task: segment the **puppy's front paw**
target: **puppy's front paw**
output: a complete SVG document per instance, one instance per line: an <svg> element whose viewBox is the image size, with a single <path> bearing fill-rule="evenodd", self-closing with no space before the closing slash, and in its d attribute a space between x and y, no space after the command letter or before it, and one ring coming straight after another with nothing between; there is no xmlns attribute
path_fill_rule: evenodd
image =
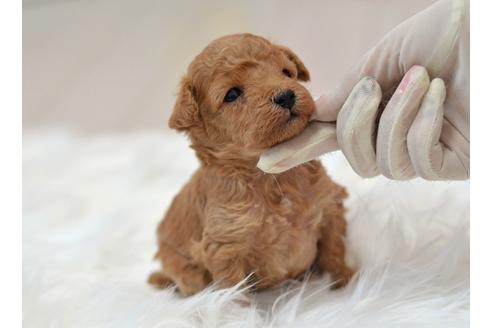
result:
<svg viewBox="0 0 492 328"><path fill-rule="evenodd" d="M331 287L332 290L341 288L346 286L354 275L354 274L353 270L347 267L343 268L339 271L333 274L334 282L334 283Z"/></svg>
<svg viewBox="0 0 492 328"><path fill-rule="evenodd" d="M178 283L178 287L181 294L186 297L195 294L200 291L207 287L211 280L209 273L205 270L199 267L189 265L182 273L181 281Z"/></svg>

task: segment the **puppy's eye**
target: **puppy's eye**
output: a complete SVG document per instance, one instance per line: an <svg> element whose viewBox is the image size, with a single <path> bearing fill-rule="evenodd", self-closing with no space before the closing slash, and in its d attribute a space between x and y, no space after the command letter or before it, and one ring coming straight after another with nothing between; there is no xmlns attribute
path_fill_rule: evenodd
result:
<svg viewBox="0 0 492 328"><path fill-rule="evenodd" d="M227 93L224 98L224 101L227 102L232 102L236 100L242 93L242 90L236 87L232 87L234 88L229 89Z"/></svg>
<svg viewBox="0 0 492 328"><path fill-rule="evenodd" d="M282 72L284 75L290 78L292 77L292 75L288 69L283 69Z"/></svg>

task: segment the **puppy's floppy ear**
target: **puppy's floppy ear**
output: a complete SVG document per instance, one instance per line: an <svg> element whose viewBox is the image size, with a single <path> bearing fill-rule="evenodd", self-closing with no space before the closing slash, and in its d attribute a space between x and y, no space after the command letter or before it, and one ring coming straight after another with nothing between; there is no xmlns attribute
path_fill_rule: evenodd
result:
<svg viewBox="0 0 492 328"><path fill-rule="evenodd" d="M310 76L309 72L302 61L301 61L297 55L288 48L282 46L278 46L280 49L288 58L291 61L296 65L298 73L298 80L304 81L308 81L310 80Z"/></svg>
<svg viewBox="0 0 492 328"><path fill-rule="evenodd" d="M180 131L189 129L191 127L199 124L200 120L199 115L198 105L195 98L194 91L191 81L186 77L181 81L181 85L173 111L168 123L169 127Z"/></svg>

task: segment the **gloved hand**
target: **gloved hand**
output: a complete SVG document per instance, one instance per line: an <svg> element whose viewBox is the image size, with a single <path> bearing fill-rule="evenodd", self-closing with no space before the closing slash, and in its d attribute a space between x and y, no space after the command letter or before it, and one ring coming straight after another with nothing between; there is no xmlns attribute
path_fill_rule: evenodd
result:
<svg viewBox="0 0 492 328"><path fill-rule="evenodd" d="M360 64L342 81L334 94L322 97L316 101L316 109L311 122L303 133L297 137L274 147L261 155L258 167L268 173L278 173L329 152L340 148L356 172L363 177L370 177L380 174L392 179L403 180L418 176L431 180L469 179L469 2L461 0L442 0L405 21L390 32L384 39L365 55Z"/></svg>

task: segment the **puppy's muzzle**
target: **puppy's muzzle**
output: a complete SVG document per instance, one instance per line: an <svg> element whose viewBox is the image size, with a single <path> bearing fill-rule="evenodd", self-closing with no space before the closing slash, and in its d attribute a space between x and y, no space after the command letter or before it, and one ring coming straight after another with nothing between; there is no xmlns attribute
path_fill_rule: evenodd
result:
<svg viewBox="0 0 492 328"><path fill-rule="evenodd" d="M273 98L273 102L278 105L282 108L287 110L292 113L292 110L296 102L296 95L293 90L288 89L287 90L283 90Z"/></svg>

